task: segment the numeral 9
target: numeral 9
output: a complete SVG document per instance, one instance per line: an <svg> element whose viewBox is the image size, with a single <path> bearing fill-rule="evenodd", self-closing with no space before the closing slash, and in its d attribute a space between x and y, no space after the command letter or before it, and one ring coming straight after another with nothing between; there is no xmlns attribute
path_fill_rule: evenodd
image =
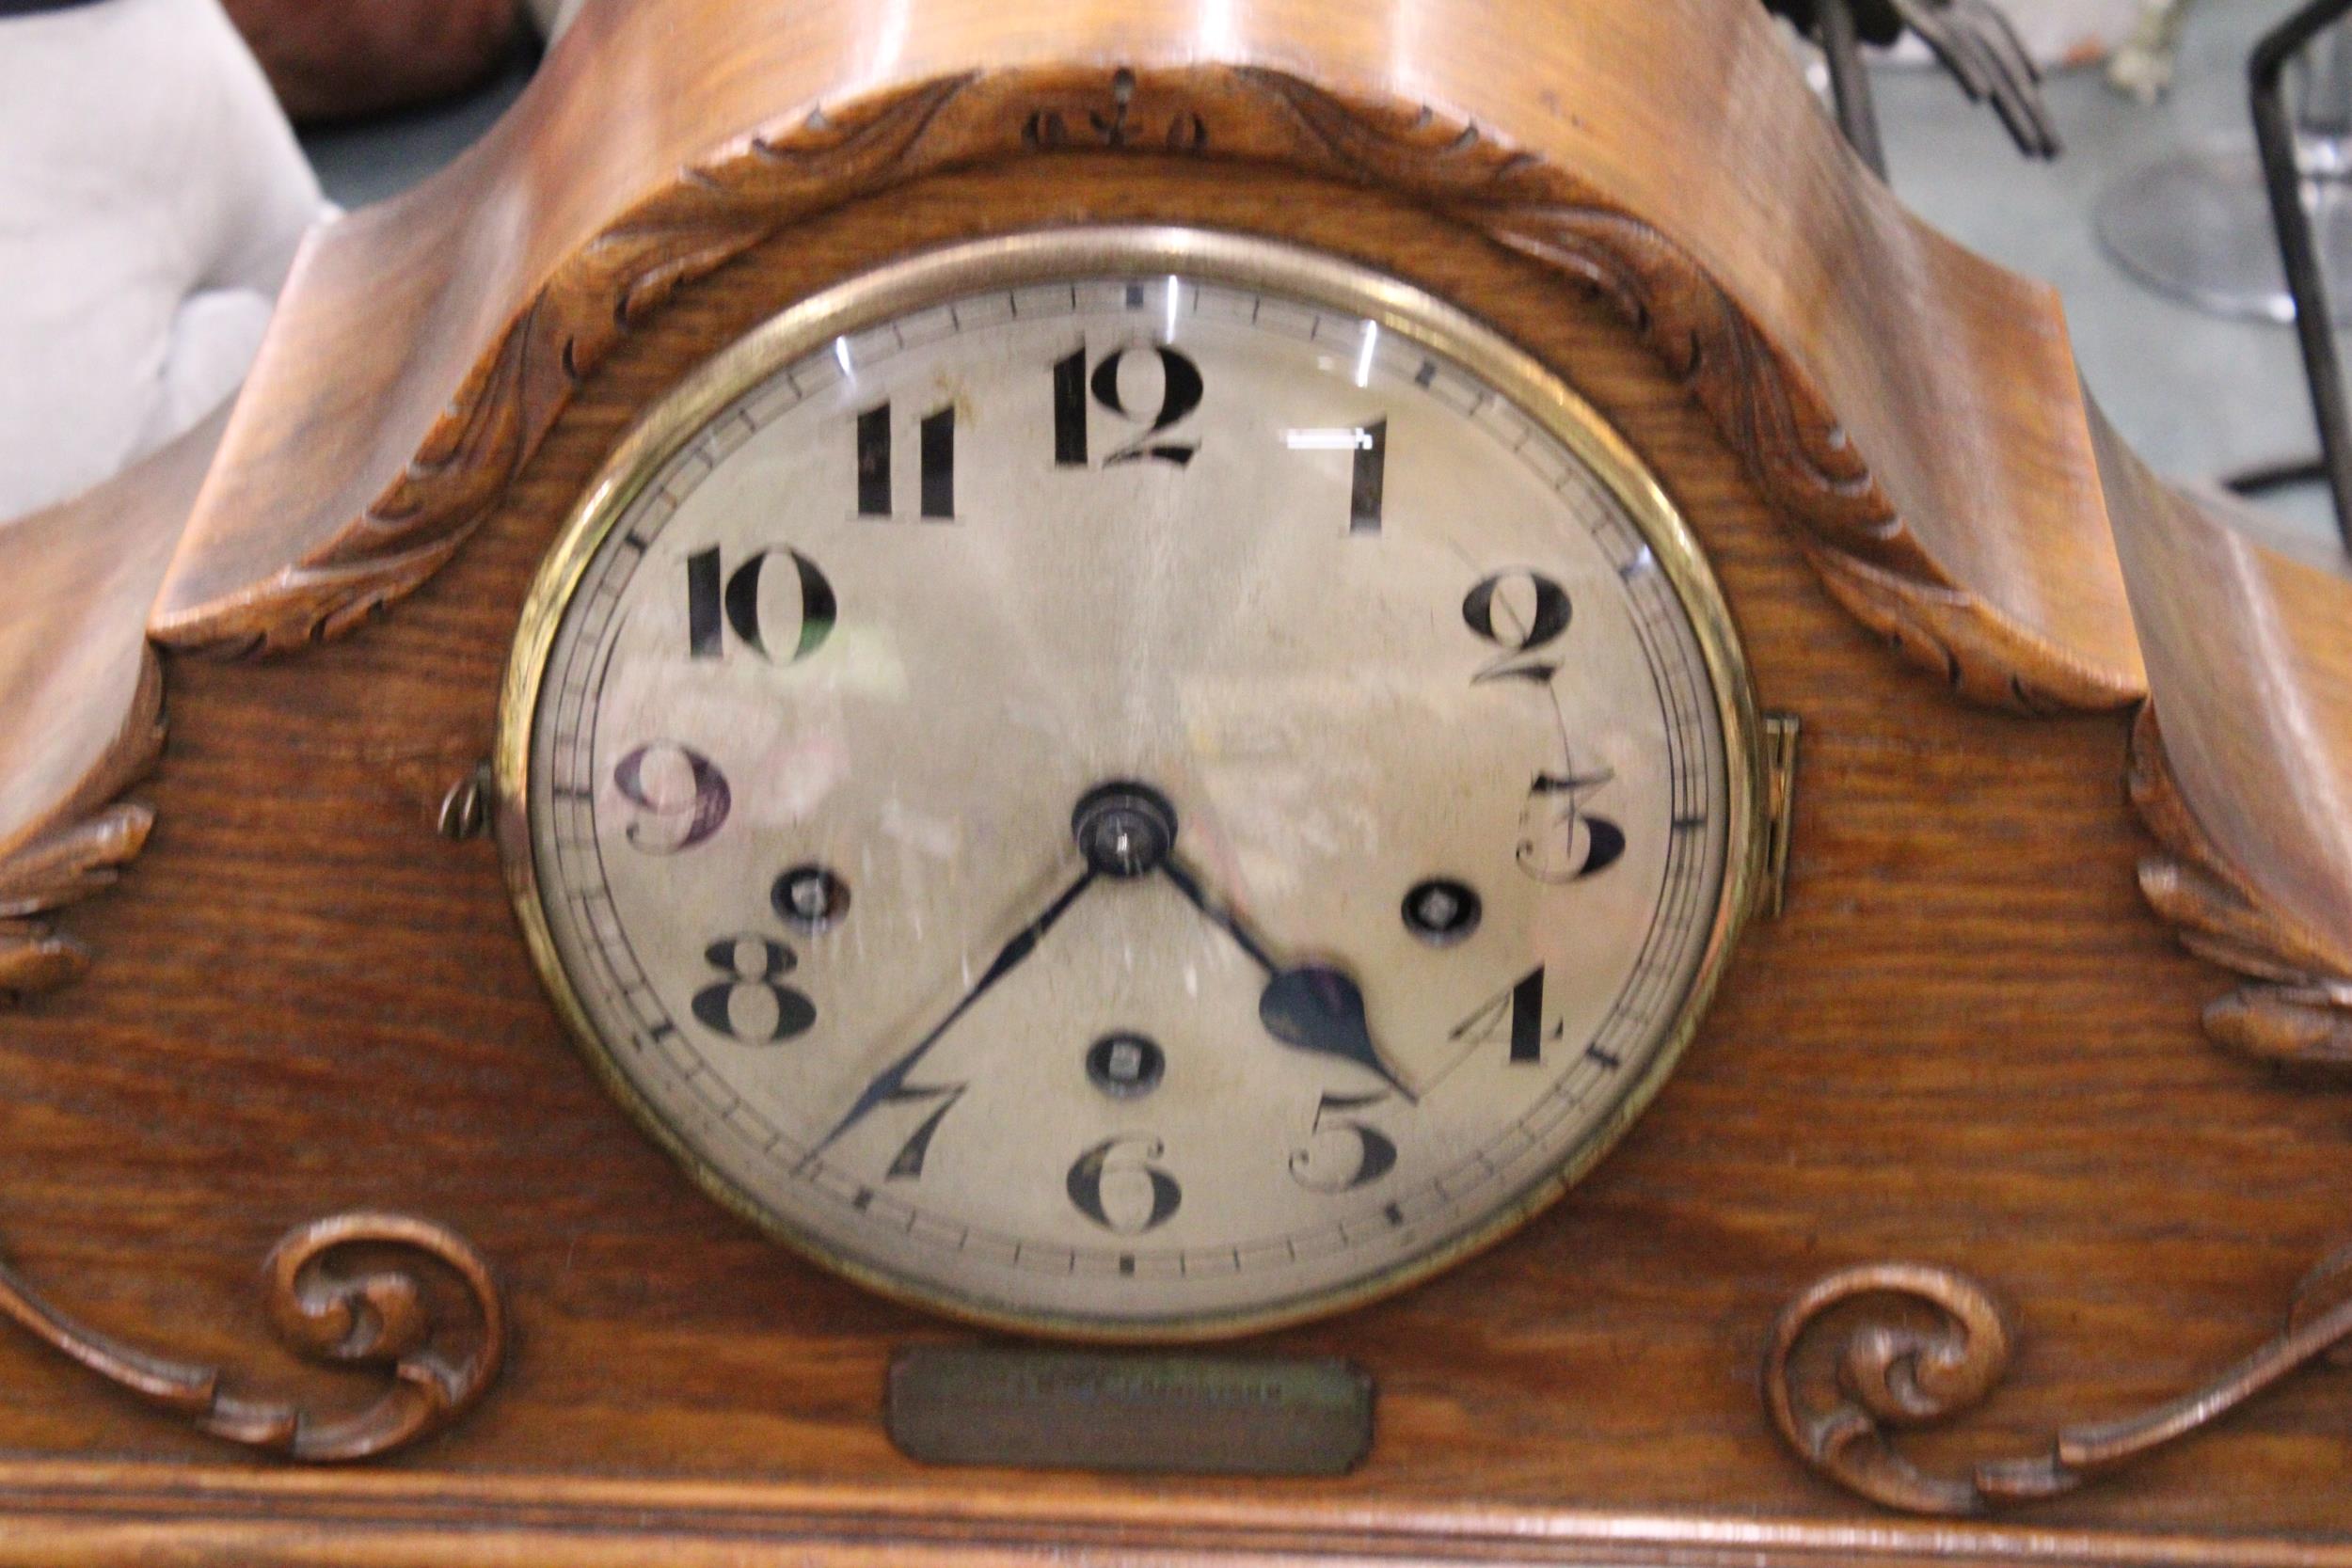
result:
<svg viewBox="0 0 2352 1568"><path fill-rule="evenodd" d="M709 759L687 747L664 740L640 746L622 758L612 773L615 790L642 814L626 827L626 838L633 847L654 855L678 854L709 839L724 825L732 807L731 788L723 773Z"/></svg>

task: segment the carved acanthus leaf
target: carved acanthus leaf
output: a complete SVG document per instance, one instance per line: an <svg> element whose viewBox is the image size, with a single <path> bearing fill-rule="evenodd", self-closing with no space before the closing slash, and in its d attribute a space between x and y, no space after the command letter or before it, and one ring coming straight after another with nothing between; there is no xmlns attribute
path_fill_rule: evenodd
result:
<svg viewBox="0 0 2352 1568"><path fill-rule="evenodd" d="M139 803L104 804L151 771L164 745L163 677L151 652L144 657L131 706L112 745L60 809L57 823L0 856L0 1006L64 986L87 973L91 957L82 944L35 918L89 896L112 885L144 846L155 821L151 808Z"/></svg>
<svg viewBox="0 0 2352 1568"><path fill-rule="evenodd" d="M1851 609L1969 699L2029 710L2120 707L2140 694L2068 658L1956 583L1920 546L1820 394L1688 251L1639 217L1612 207L1571 173L1430 106L1340 95L1279 71L1205 65L1089 73L1066 68L968 72L904 87L745 139L641 203L564 261L469 375L405 472L358 519L227 620L204 619L177 634L186 643L233 655L278 650L338 634L422 582L501 499L585 375L676 292L794 222L943 168L1073 150L1209 156L1280 164L1411 198L1593 290L1621 315L1704 408Z"/></svg>
<svg viewBox="0 0 2352 1568"><path fill-rule="evenodd" d="M2265 901L2254 882L2233 866L2195 818L2170 769L2153 704L2142 708L2132 736L2129 786L2135 807L2168 853L2144 857L2138 869L2141 891L2156 912L2178 929L2184 944L2199 956L2248 977L2252 982L2207 1006L2204 1028L2217 1043L2258 1058L2290 1064L2338 1069L2352 1068L2352 979L2324 942Z"/></svg>
<svg viewBox="0 0 2352 1568"><path fill-rule="evenodd" d="M1839 1485L1887 1508L1931 1515L1974 1515L2018 1503L2063 1495L2210 1425L2296 1372L2352 1341L2352 1250L2329 1259L2304 1280L2282 1333L2200 1387L2135 1417L2061 1430L2037 1456L1979 1463L1959 1477L1935 1476L1915 1466L1895 1445L1898 1431L1951 1421L1983 1402L2008 1371L2014 1337L2009 1314L1982 1285L1956 1272L1926 1265L1889 1262L1841 1271L1816 1282L1783 1310L1761 1373L1764 1398L1777 1432L1806 1465Z"/></svg>
<svg viewBox="0 0 2352 1568"><path fill-rule="evenodd" d="M1589 287L1629 325L1705 410L1774 510L1799 529L1799 542L1839 600L1916 665L1941 675L1970 701L2032 713L2120 708L2140 692L2065 655L1960 586L1921 546L1822 398L1692 253L1640 217L1610 207L1568 172L1486 135L1473 124L1430 111L1345 99L1278 71L1238 72L1291 109L1328 172L1400 192Z"/></svg>
<svg viewBox="0 0 2352 1568"><path fill-rule="evenodd" d="M342 635L429 579L501 500L578 388L625 337L676 293L797 219L927 172L955 149L923 150L924 135L940 110L973 80L969 74L932 81L863 101L836 117L812 112L798 127L748 138L654 196L565 260L455 395L406 470L351 526L278 576L265 604L249 607L232 626L206 626L193 645L218 657L279 652Z"/></svg>

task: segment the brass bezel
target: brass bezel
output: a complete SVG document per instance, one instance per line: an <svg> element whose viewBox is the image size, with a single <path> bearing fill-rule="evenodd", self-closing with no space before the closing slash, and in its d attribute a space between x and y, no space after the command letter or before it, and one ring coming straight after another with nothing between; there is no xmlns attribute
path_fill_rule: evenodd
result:
<svg viewBox="0 0 2352 1568"><path fill-rule="evenodd" d="M502 689L495 759L498 838L509 889L533 964L582 1055L630 1115L715 1200L793 1250L888 1298L990 1327L1096 1342L1184 1342L1240 1337L1340 1313L1404 1291L1502 1241L1564 1195L1605 1156L1654 1099L1695 1034L1753 908L1766 869L1768 791L1758 704L1731 613L1693 533L1654 475L1604 418L1541 362L1455 306L1360 265L1263 237L1177 227L1136 225L1051 230L979 239L909 257L839 283L778 314L718 354L646 410L608 459L548 552L525 602ZM1626 507L1689 615L1712 683L1725 749L1727 820L1723 884L1701 962L1662 1044L1612 1110L1568 1157L1456 1240L1343 1287L1264 1309L1124 1323L1010 1310L889 1275L841 1255L759 1204L688 1145L629 1082L594 1025L559 958L541 901L528 816L530 751L542 679L564 615L590 562L652 476L695 432L772 372L832 341L941 298L1066 277L1153 277L1171 274L1266 290L1359 315L1451 359L1492 386L1590 467Z"/></svg>

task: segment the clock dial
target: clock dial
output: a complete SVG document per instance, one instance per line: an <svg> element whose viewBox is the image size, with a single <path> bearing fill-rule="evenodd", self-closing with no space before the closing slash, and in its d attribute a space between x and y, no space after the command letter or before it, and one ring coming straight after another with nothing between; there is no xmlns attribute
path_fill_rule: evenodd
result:
<svg viewBox="0 0 2352 1568"><path fill-rule="evenodd" d="M1747 691L1719 598L1672 511L1604 427L1530 361L1436 303L1324 261L1203 236L1140 232L974 247L813 303L732 351L647 420L551 560L516 658L501 763L529 834L509 847L539 958L596 1059L663 1139L736 1208L871 1284L967 1315L1094 1335L1209 1335L1312 1314L1397 1286L1496 1236L1581 1172L1653 1092L1703 1006L1743 902L1756 805Z"/></svg>

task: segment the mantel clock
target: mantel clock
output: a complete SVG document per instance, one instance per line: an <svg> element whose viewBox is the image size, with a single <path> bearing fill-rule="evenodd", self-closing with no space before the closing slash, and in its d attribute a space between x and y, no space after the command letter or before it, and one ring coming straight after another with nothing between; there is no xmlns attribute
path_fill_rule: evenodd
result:
<svg viewBox="0 0 2352 1568"><path fill-rule="evenodd" d="M2352 657L2344 565L2150 474L2084 396L2052 298L1928 232L1844 151L1750 0L1503 6L795 4L592 6L508 118L442 177L314 234L234 407L115 485L0 531L0 957L10 1183L5 1559L172 1548L209 1560L2343 1560L2344 1280L2339 1065L2352 1057Z"/></svg>

